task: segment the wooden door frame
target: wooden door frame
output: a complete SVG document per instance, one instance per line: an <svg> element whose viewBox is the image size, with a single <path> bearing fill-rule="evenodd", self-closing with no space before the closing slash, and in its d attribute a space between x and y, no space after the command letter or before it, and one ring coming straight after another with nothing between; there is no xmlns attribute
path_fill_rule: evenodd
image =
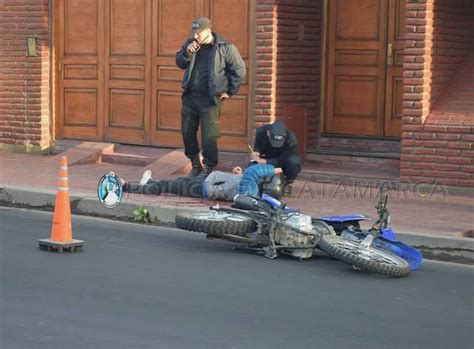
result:
<svg viewBox="0 0 474 349"><path fill-rule="evenodd" d="M328 81L327 70L329 31L329 27L330 23L329 18L329 8L328 3L335 0L323 0L322 9L322 22L321 26L322 30L321 55L321 67L320 74L321 80L320 101L319 124L320 135L327 135L327 101L327 95ZM384 93L384 110L382 130L385 134L385 121L387 101L386 93ZM382 135L377 137L363 136L361 137L374 138L380 138L387 139L400 137L386 136ZM387 69L385 66L385 81L387 76ZM352 135L345 135L348 137L355 137ZM383 88L386 89L386 80ZM388 5L390 8L390 0ZM387 36L388 38L388 31Z"/></svg>
<svg viewBox="0 0 474 349"><path fill-rule="evenodd" d="M62 0L53 0L51 16L52 30L52 43L53 48L51 51L51 82L52 98L53 98L51 103L52 107L52 112L54 128L54 132L52 136L55 142L59 134L60 124L59 109L59 80L60 76L59 69L59 43L60 39L59 26L59 2Z"/></svg>
<svg viewBox="0 0 474 349"><path fill-rule="evenodd" d="M132 127L125 127L122 125L111 125L111 108L112 90L116 89L111 73L112 65L117 64L125 64L113 62L118 58L111 51L112 25L112 12L107 11L112 8L112 0L99 0L103 7L103 24L105 27L102 31L104 36L103 69L103 95L102 93L103 102L102 115L103 117L101 125L103 132L101 132L101 142L114 143L116 139L120 139L126 136L126 143L144 146L150 146L151 110L151 88L152 86L151 77L152 25L153 4L157 1L149 0L144 1L145 10L144 23L144 51L143 66L144 70L143 89L143 131ZM125 88L130 90L140 90L141 86L140 80L131 82L128 79L127 82L136 86ZM125 53L127 64L141 64L136 62L132 63L137 57ZM117 88L124 90L124 86L121 85Z"/></svg>
<svg viewBox="0 0 474 349"><path fill-rule="evenodd" d="M326 134L326 123L327 103L326 99L327 95L326 93L328 84L326 70L327 72L327 52L329 27L329 23L328 19L329 15L328 11L329 11L328 1L335 1L333 0L323 0L322 9L321 27L322 29L322 40L320 77L321 77L320 101L319 124L320 135Z"/></svg>
<svg viewBox="0 0 474 349"><path fill-rule="evenodd" d="M251 25L249 29L249 60L252 62L251 67L248 71L249 87L250 93L248 97L251 100L248 104L248 108L247 113L248 117L247 134L247 143L252 146L255 134L255 121L256 93L255 88L256 84L256 65L257 61L256 56L256 39L257 27L256 4L257 0L251 0L249 5L252 18L248 20ZM243 152L247 153L247 148Z"/></svg>
<svg viewBox="0 0 474 349"><path fill-rule="evenodd" d="M398 17L398 1L405 1L403 0L395 0L391 1L389 0L388 7L387 45L392 44L393 51L392 58L393 62L389 65L387 61L386 68L385 99L385 104L383 132L385 138L400 139L401 137L401 124L400 127L400 133L397 135L393 133L393 129L389 127L397 121L390 121L395 112L394 97L394 93L395 85L393 80L394 76L401 77L403 86L403 60L401 66L397 66L397 58L398 60L397 52L400 51L404 52L404 42L397 40ZM405 12L406 10L406 1L405 3ZM399 122L401 123L401 118Z"/></svg>
<svg viewBox="0 0 474 349"><path fill-rule="evenodd" d="M50 4L51 39L52 47L50 51L51 55L50 62L50 67L51 75L50 86L51 90L50 94L51 116L51 123L52 127L51 134L51 144L53 145L57 138L57 130L59 129L58 106L58 90L59 86L58 81L59 76L58 73L58 45L59 41L58 24L58 12L57 8L59 0L53 0Z"/></svg>

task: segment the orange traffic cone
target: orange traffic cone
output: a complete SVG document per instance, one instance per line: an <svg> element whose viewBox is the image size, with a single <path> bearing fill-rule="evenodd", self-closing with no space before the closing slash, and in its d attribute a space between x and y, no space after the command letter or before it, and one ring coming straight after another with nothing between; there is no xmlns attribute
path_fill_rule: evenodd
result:
<svg viewBox="0 0 474 349"><path fill-rule="evenodd" d="M68 181L67 158L63 156L60 162L60 169L57 194L55 204L54 215L50 239L39 239L39 249L44 250L62 252L66 250L73 252L81 250L84 243L84 241L73 239L72 234L70 203Z"/></svg>

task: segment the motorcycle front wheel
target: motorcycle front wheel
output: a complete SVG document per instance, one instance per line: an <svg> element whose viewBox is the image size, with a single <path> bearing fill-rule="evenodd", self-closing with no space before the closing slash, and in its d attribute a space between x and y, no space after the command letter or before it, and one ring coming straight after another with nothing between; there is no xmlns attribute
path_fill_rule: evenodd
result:
<svg viewBox="0 0 474 349"><path fill-rule="evenodd" d="M331 256L337 259L354 266L361 270L378 273L392 277L406 277L410 271L409 265L405 260L390 252L374 246L365 247L361 245L362 240L351 240L340 236L330 235L326 235L319 241L319 247Z"/></svg>
<svg viewBox="0 0 474 349"><path fill-rule="evenodd" d="M210 236L218 237L227 234L242 236L254 232L256 228L255 222L251 219L242 215L231 213L211 211L207 212L178 214L175 219L175 225L179 228L185 230L199 232L208 234Z"/></svg>

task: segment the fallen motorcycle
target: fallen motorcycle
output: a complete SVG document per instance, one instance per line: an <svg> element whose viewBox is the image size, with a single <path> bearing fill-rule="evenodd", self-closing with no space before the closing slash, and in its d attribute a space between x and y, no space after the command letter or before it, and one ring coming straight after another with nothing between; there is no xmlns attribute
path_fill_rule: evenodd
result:
<svg viewBox="0 0 474 349"><path fill-rule="evenodd" d="M376 272L387 275L397 277L407 276L409 271L405 268L398 268L393 266L397 264L397 260L401 259L407 263L409 270L416 270L421 266L423 259L422 254L414 248L400 241L396 240L395 232L389 226L390 218L390 214L387 207L388 195L381 191L378 202L376 206L378 218L376 222L366 231L361 231L360 222L369 218L367 216L358 214L354 215L323 217L318 219L333 227L337 235L335 236L323 236L319 243L319 247L327 253L335 258L350 264L359 269Z"/></svg>
<svg viewBox="0 0 474 349"><path fill-rule="evenodd" d="M196 213L181 213L176 216L175 223L178 228L207 234L208 238L225 240L241 244L235 249L260 253L269 258L274 259L280 254L288 254L301 260L313 257L314 250L319 249L331 256L352 265L355 269L382 274L393 277L406 277L411 270L416 270L422 262L421 254L415 249L396 240L393 230L388 227L390 216L387 207L387 195L381 194L377 205L378 219L369 231L363 232L360 227L360 222L369 218L363 215L354 215L314 218L300 212L265 194L260 198L238 195L231 207L211 206L208 212Z"/></svg>

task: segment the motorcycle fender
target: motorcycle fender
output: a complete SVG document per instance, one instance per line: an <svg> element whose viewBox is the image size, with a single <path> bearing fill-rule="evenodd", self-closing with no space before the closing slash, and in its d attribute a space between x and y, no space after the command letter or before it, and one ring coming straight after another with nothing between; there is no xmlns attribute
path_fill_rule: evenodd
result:
<svg viewBox="0 0 474 349"><path fill-rule="evenodd" d="M411 270L417 270L421 265L423 261L423 257L420 251L419 251L413 247L406 244L402 242L393 240L389 240L383 237L380 237L375 240L373 244L378 247L389 251L393 253L406 260L409 264Z"/></svg>

